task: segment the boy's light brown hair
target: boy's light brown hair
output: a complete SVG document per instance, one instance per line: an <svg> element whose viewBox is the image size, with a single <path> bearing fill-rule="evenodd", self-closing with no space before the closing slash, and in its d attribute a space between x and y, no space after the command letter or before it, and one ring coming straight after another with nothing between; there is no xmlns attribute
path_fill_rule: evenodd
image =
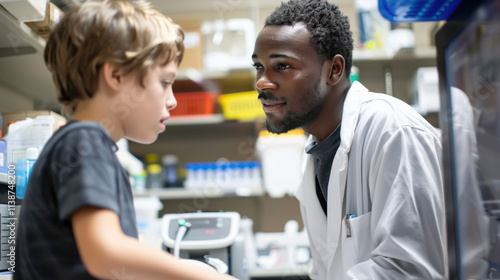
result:
<svg viewBox="0 0 500 280"><path fill-rule="evenodd" d="M80 100L91 98L97 89L99 71L105 62L109 63L122 69L127 73L137 70L141 84L149 68L156 63L166 64L174 60L180 63L182 59L184 50L184 34L180 27L169 18L154 10L148 1L104 0L89 0L66 13L50 35L45 48L44 58L47 66L52 73L59 100L63 104L62 113L68 117L71 116Z"/></svg>

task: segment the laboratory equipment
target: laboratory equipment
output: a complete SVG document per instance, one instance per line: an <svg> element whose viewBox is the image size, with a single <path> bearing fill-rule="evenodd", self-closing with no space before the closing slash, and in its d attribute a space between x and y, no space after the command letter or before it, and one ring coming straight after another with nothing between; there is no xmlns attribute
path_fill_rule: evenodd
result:
<svg viewBox="0 0 500 280"><path fill-rule="evenodd" d="M250 280L248 272L245 241L244 235L240 231L240 215L236 212L194 212L192 213L166 214L162 217L161 226L161 234L163 243L166 250L183 259L197 260L208 264L212 266L222 273L226 272L241 280Z"/></svg>
<svg viewBox="0 0 500 280"><path fill-rule="evenodd" d="M297 268L303 266L309 266L311 259L308 236L306 230L300 231L298 229L298 222L294 220L290 220L285 225L284 232L257 232L255 235L255 244L258 254L257 252L256 266L269 269L278 268Z"/></svg>
<svg viewBox="0 0 500 280"><path fill-rule="evenodd" d="M436 35L437 63L439 78L440 106L440 127L442 131L443 155L443 175L447 220L449 279L500 279L500 175L498 168L500 161L500 51L500 0L463 0Z"/></svg>

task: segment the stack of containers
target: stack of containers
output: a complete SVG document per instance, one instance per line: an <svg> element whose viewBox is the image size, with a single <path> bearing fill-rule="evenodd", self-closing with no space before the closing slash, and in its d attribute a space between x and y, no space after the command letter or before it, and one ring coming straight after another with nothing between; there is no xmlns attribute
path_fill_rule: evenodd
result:
<svg viewBox="0 0 500 280"><path fill-rule="evenodd" d="M223 163L215 162L186 163L186 180L184 185L186 189L205 189L212 188L228 191L235 191L245 189L249 190L261 188L262 184L260 163L256 161L232 161Z"/></svg>

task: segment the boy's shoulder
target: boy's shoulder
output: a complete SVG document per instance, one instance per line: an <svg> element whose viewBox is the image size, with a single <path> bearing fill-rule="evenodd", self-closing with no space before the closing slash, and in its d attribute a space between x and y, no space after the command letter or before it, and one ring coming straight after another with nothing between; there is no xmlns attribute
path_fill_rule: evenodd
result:
<svg viewBox="0 0 500 280"><path fill-rule="evenodd" d="M116 149L116 145L102 125L95 122L75 121L71 121L55 132L46 145L47 150L57 149L57 147L66 147L71 146L76 147L79 149L92 149L92 147L110 147L114 152Z"/></svg>

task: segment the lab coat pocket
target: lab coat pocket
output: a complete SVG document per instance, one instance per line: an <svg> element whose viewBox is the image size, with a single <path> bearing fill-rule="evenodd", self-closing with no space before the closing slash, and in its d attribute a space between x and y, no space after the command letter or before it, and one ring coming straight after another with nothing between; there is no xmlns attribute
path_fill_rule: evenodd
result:
<svg viewBox="0 0 500 280"><path fill-rule="evenodd" d="M342 258L344 269L345 271L355 264L369 259L372 248L372 238L370 230L371 218L371 211L358 217L350 218L346 221L345 217L342 224ZM350 237L347 236L350 230Z"/></svg>

